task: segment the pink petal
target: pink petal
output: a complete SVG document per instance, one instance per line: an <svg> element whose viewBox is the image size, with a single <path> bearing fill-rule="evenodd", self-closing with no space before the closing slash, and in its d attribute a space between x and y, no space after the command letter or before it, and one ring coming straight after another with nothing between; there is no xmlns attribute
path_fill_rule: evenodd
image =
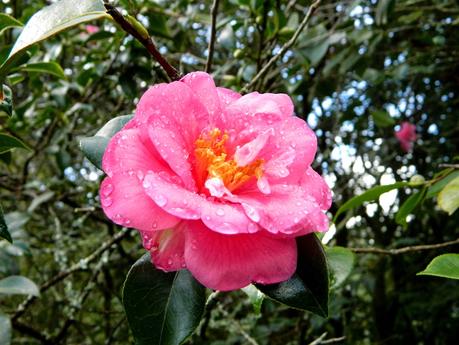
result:
<svg viewBox="0 0 459 345"><path fill-rule="evenodd" d="M195 95L199 100L206 108L211 118L215 117L220 115L221 108L220 107L220 99L218 95L216 86L211 76L204 72L193 72L184 76L181 81L188 85Z"/></svg>
<svg viewBox="0 0 459 345"><path fill-rule="evenodd" d="M217 92L220 99L220 104L221 102L222 107L226 107L226 106L242 97L241 96L240 94L230 89L221 87L217 87Z"/></svg>
<svg viewBox="0 0 459 345"><path fill-rule="evenodd" d="M255 209L259 217L258 224L271 233L282 236L298 236L314 232L328 230L328 218L323 212L319 204L314 197L309 192L295 185L271 185L271 194L267 195L255 192L250 192L242 193L234 197L243 204L250 205L251 208ZM243 208L247 211L247 205Z"/></svg>
<svg viewBox="0 0 459 345"><path fill-rule="evenodd" d="M185 82L173 82L168 84L158 84L148 89L139 101L133 121L138 125L147 123L160 129L167 129L172 133L176 133L176 140L182 148L188 152L194 152L194 144L203 129L209 125L209 115L206 108L199 100L190 87Z"/></svg>
<svg viewBox="0 0 459 345"><path fill-rule="evenodd" d="M314 197L317 202L323 210L327 210L331 207L332 199L331 191L323 178L316 172L311 168L309 168L303 176L300 182L302 188Z"/></svg>
<svg viewBox="0 0 459 345"><path fill-rule="evenodd" d="M260 234L262 233L243 235L227 235L219 234L206 228L201 222L190 222L189 229L186 233L185 260L187 267L196 279L209 288L217 290L227 291L241 288L253 282L268 284L284 281L290 278L296 269L297 251L295 239L278 239Z"/></svg>
<svg viewBox="0 0 459 345"><path fill-rule="evenodd" d="M147 195L160 207L165 211L173 215L182 219L191 220L201 219L208 227L214 231L226 234L235 234L251 232L257 230L258 226L251 221L245 214L241 206L236 204L223 203L188 190L177 184L164 178L159 174L154 173L150 173L145 176L143 186Z"/></svg>
<svg viewBox="0 0 459 345"><path fill-rule="evenodd" d="M185 268L184 250L185 242L185 237L183 229L183 223L179 223L175 228L152 232L142 232L142 239L145 249L149 250L151 254L151 260L158 269L161 269L167 272L179 270Z"/></svg>
<svg viewBox="0 0 459 345"><path fill-rule="evenodd" d="M274 134L260 156L264 159L269 170L271 164L277 167L278 172L285 182L293 183L297 183L312 162L314 158L317 148L317 139L314 133L302 119L292 116L273 126ZM276 174L271 173L272 177L276 177Z"/></svg>
<svg viewBox="0 0 459 345"><path fill-rule="evenodd" d="M260 152L265 146L269 138L273 133L272 128L259 134L255 139L236 149L234 156L235 161L237 162L238 166L245 166L253 162L258 156Z"/></svg>
<svg viewBox="0 0 459 345"><path fill-rule="evenodd" d="M253 92L243 96L236 101L231 103L226 109L227 112L236 116L245 116L251 117L258 114L273 114L280 118L283 118L292 116L294 108L291 98L285 94L273 94L269 93L261 94L257 92Z"/></svg>
<svg viewBox="0 0 459 345"><path fill-rule="evenodd" d="M149 135L156 149L164 160L168 163L169 167L180 177L187 189L194 191L197 189L192 172L192 167L189 158L190 154L181 138L177 136L176 131L173 131L167 128L163 128L154 126L149 126Z"/></svg>
<svg viewBox="0 0 459 345"><path fill-rule="evenodd" d="M111 139L104 153L102 164L104 172L109 176L113 176L113 174L126 172L130 173L134 173L141 178L148 170L157 171L169 170L167 166L161 158L148 137L143 136L139 129L134 128L130 129L124 129L115 134Z"/></svg>
<svg viewBox="0 0 459 345"><path fill-rule="evenodd" d="M146 194L142 186L142 183L135 174L122 173L124 174L116 174L111 177L106 177L102 182L99 193L102 207L107 217L117 224L143 230L151 231L163 229L175 226L179 222L178 218L171 215L159 208Z"/></svg>

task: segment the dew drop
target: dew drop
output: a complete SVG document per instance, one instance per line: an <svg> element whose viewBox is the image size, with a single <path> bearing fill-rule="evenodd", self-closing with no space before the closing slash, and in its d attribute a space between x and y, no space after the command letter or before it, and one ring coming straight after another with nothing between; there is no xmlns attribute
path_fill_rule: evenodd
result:
<svg viewBox="0 0 459 345"><path fill-rule="evenodd" d="M225 211L221 208L219 208L216 210L216 214L220 216L224 216L225 215Z"/></svg>
<svg viewBox="0 0 459 345"><path fill-rule="evenodd" d="M144 177L144 174L140 169L137 173L137 178L141 181L143 181Z"/></svg>
<svg viewBox="0 0 459 345"><path fill-rule="evenodd" d="M113 201L110 197L105 197L101 199L101 202L103 206L108 207L112 205Z"/></svg>
<svg viewBox="0 0 459 345"><path fill-rule="evenodd" d="M162 207L166 205L167 203L167 198L164 196L160 194L154 196L154 200L157 204L158 206Z"/></svg>
<svg viewBox="0 0 459 345"><path fill-rule="evenodd" d="M103 186L102 191L103 196L108 196L113 192L114 188L112 184L108 183Z"/></svg>

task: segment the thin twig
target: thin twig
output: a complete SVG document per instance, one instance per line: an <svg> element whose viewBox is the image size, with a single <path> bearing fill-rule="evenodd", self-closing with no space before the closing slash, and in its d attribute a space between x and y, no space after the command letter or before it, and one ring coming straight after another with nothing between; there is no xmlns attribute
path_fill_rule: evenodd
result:
<svg viewBox="0 0 459 345"><path fill-rule="evenodd" d="M214 0L211 9L211 33L209 41L208 50L207 63L206 61L205 72L210 73L213 60L214 51L216 36L216 30L217 18L218 12L219 0Z"/></svg>
<svg viewBox="0 0 459 345"><path fill-rule="evenodd" d="M325 337L326 337L327 333L328 332L325 332L323 333L316 339L310 343L308 344L311 345L316 345L320 344Z"/></svg>
<svg viewBox="0 0 459 345"><path fill-rule="evenodd" d="M308 24L313 14L319 6L322 0L318 0L311 4L305 17L292 37L279 51L278 53L271 58L250 82L245 85L241 91L243 93L249 91L267 72L276 62L279 59L295 44L299 36L304 29Z"/></svg>
<svg viewBox="0 0 459 345"><path fill-rule="evenodd" d="M123 30L130 34L140 42L148 51L153 57L162 67L165 71L171 80L177 80L181 78L180 74L166 59L159 51L150 36L144 32L139 31L136 27L129 22L115 7L105 1L104 4L108 14L113 18L113 20L121 26Z"/></svg>
<svg viewBox="0 0 459 345"><path fill-rule="evenodd" d="M332 338L321 341L320 345L327 344L331 344L343 341L346 339L346 336L344 336L340 337Z"/></svg>
<svg viewBox="0 0 459 345"><path fill-rule="evenodd" d="M68 276L78 271L84 270L86 266L94 261L101 255L115 244L119 242L123 239L130 233L129 229L124 229L115 235L109 240L105 242L97 249L91 254L73 265L66 270L60 272L56 275L44 283L40 287L41 294ZM28 307L38 298L34 296L30 296L22 302L17 309L15 313L12 317L12 321L14 321L24 314Z"/></svg>
<svg viewBox="0 0 459 345"><path fill-rule="evenodd" d="M352 252L357 253L369 253L385 255L398 255L410 252L422 251L427 250L443 248L452 245L459 244L459 237L458 239L442 243L426 245L409 246L401 248L393 249L371 248L349 248Z"/></svg>
<svg viewBox="0 0 459 345"><path fill-rule="evenodd" d="M450 168L459 169L459 164L449 164L443 163L445 164L439 164L439 167L442 168Z"/></svg>

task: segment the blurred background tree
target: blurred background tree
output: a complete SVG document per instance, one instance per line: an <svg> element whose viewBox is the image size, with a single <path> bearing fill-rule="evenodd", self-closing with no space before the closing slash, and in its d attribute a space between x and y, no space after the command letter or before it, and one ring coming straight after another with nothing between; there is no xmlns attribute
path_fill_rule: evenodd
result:
<svg viewBox="0 0 459 345"><path fill-rule="evenodd" d="M93 135L109 118L134 112L136 102L149 85L166 81L167 77L143 46L108 20L78 26L32 48L8 76L7 83L13 92L14 116L0 118L0 131L22 140L29 149L0 152L0 201L14 242L0 241L0 279L14 275L26 276L40 286L40 297L0 296L0 340L9 341L9 321L12 326L12 344L127 344L132 340L119 297L127 269L143 253L137 233L119 229L105 218L99 205L98 186L102 173L84 158L78 146L78 137ZM408 180L417 173L429 180L447 164L454 164L459 145L458 88L459 76L459 4L453 0L388 0L322 1L306 29L302 30L296 42L259 78L253 79L295 34L310 5L310 1L248 0L219 1L212 72L218 85L238 89L288 93L294 101L296 114L307 121L318 137L319 149L314 167L324 175L334 194L333 214L347 200L373 186ZM397 221L395 215L404 201L418 189L410 187L391 191L375 201L342 215L323 240L329 244L351 248L356 254L354 268L346 281L332 289L329 319L288 308L266 299L258 314L245 294L239 291L221 294L215 307L208 312L190 344L310 344L340 343L353 344L453 344L459 337L459 290L457 281L417 275L437 254L458 251L459 245L423 251L373 253L360 248L395 248L452 241L459 237L459 212L450 216L438 208L435 191L429 190L415 209ZM121 0L113 3L137 18L155 39L160 50L181 73L205 69L211 25L211 1ZM52 1L0 0L1 11L23 23L34 13ZM416 125L417 138L412 152L403 152L393 133L404 120ZM0 21L0 61L4 60L21 29L7 24L4 15Z"/></svg>

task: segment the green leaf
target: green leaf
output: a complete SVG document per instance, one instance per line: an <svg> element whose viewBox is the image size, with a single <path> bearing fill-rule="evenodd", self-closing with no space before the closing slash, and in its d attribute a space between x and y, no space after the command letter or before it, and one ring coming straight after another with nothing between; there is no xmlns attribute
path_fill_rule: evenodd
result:
<svg viewBox="0 0 459 345"><path fill-rule="evenodd" d="M429 264L424 271L418 273L417 275L428 275L441 277L453 279L459 279L459 254L444 254L434 258Z"/></svg>
<svg viewBox="0 0 459 345"><path fill-rule="evenodd" d="M129 324L136 341L136 345L180 345L191 335L198 325L203 314L206 299L205 288L197 282L187 270L167 273L155 268L151 262L149 253L143 256L134 264L128 273L123 289L123 303Z"/></svg>
<svg viewBox="0 0 459 345"><path fill-rule="evenodd" d="M22 23L9 15L8 15L4 13L0 13L0 35L2 35L4 31L10 28L17 27L22 27L23 25Z"/></svg>
<svg viewBox="0 0 459 345"><path fill-rule="evenodd" d="M0 81L4 77L15 60L32 45L42 41L62 31L85 22L108 16L105 11L102 0L78 0L78 6L76 6L75 0L61 0L42 9L33 15L26 24L15 43L7 59L0 68Z"/></svg>
<svg viewBox="0 0 459 345"><path fill-rule="evenodd" d="M251 284L246 287L241 289L248 297L251 304L252 304L254 311L256 315L260 315L262 305L265 295L253 285Z"/></svg>
<svg viewBox="0 0 459 345"><path fill-rule="evenodd" d="M0 116L4 115L5 114L8 116L12 116L13 110L12 90L6 85L2 85L2 90L0 90Z"/></svg>
<svg viewBox="0 0 459 345"><path fill-rule="evenodd" d="M325 250L327 258L327 261L333 277L333 281L332 288L336 288L343 284L350 274L354 266L355 261L355 257L354 253L350 250L343 247L335 246L333 247L327 247Z"/></svg>
<svg viewBox="0 0 459 345"><path fill-rule="evenodd" d="M66 79L66 77L64 71L60 65L58 63L54 62L41 62L37 63L30 63L19 67L18 70L28 72L45 73L50 74L62 79Z"/></svg>
<svg viewBox="0 0 459 345"><path fill-rule="evenodd" d="M308 235L297 238L298 256L297 268L293 277L286 281L276 284L264 285L256 284L257 288L270 298L291 307L302 310L310 311L323 317L328 317L328 290L329 286L327 265L325 253L321 243L314 233Z"/></svg>
<svg viewBox="0 0 459 345"><path fill-rule="evenodd" d="M14 148L20 148L29 150L29 148L20 140L12 136L2 133L0 133L0 153L4 153Z"/></svg>
<svg viewBox="0 0 459 345"><path fill-rule="evenodd" d="M330 41L328 37L324 39L323 39L315 44L307 47L301 50L301 53L306 56L313 66L317 65L327 53L330 43Z"/></svg>
<svg viewBox="0 0 459 345"><path fill-rule="evenodd" d="M0 206L0 238L6 239L8 242L12 243L12 239L11 235L8 230L8 227L5 221L2 207Z"/></svg>
<svg viewBox="0 0 459 345"><path fill-rule="evenodd" d="M374 187L361 194L350 199L341 206L337 211L332 221L335 222L338 216L342 213L349 210L357 207L363 204L364 202L373 201L383 194L392 190L407 186L409 184L406 182L398 182L393 184L387 185L383 185Z"/></svg>
<svg viewBox="0 0 459 345"><path fill-rule="evenodd" d="M385 111L381 110L376 110L370 113L375 123L378 127L385 127L392 126L395 124L395 120Z"/></svg>
<svg viewBox="0 0 459 345"><path fill-rule="evenodd" d="M459 177L456 177L448 183L438 195L438 204L441 209L447 212L451 216L459 207Z"/></svg>
<svg viewBox="0 0 459 345"><path fill-rule="evenodd" d="M459 177L459 171L454 171L444 176L438 181L431 186L428 190L427 195L426 193L426 198L429 198L434 196L438 194L449 182L453 180L457 177Z"/></svg>
<svg viewBox="0 0 459 345"><path fill-rule="evenodd" d="M21 276L10 276L0 280L0 294L16 294L40 296L39 289L36 284L29 279L25 277Z"/></svg>
<svg viewBox="0 0 459 345"><path fill-rule="evenodd" d="M93 164L100 169L102 169L102 159L103 155L111 137L113 137L117 132L121 130L128 121L133 118L133 115L124 115L112 119L108 122L92 137L80 138L80 147L84 154L88 159Z"/></svg>
<svg viewBox="0 0 459 345"><path fill-rule="evenodd" d="M0 344L5 345L9 345L11 342L11 338L12 330L10 318L8 316L4 314L0 314Z"/></svg>
<svg viewBox="0 0 459 345"><path fill-rule="evenodd" d="M390 13L392 10L394 6L395 2L395 0L379 0L377 6L375 14L375 19L376 23L378 26L387 24Z"/></svg>
<svg viewBox="0 0 459 345"><path fill-rule="evenodd" d="M406 218L416 207L424 198L426 194L427 190L427 189L424 188L419 191L410 195L400 207L395 217L395 219L396 223L401 225L405 227L407 226L406 219Z"/></svg>

